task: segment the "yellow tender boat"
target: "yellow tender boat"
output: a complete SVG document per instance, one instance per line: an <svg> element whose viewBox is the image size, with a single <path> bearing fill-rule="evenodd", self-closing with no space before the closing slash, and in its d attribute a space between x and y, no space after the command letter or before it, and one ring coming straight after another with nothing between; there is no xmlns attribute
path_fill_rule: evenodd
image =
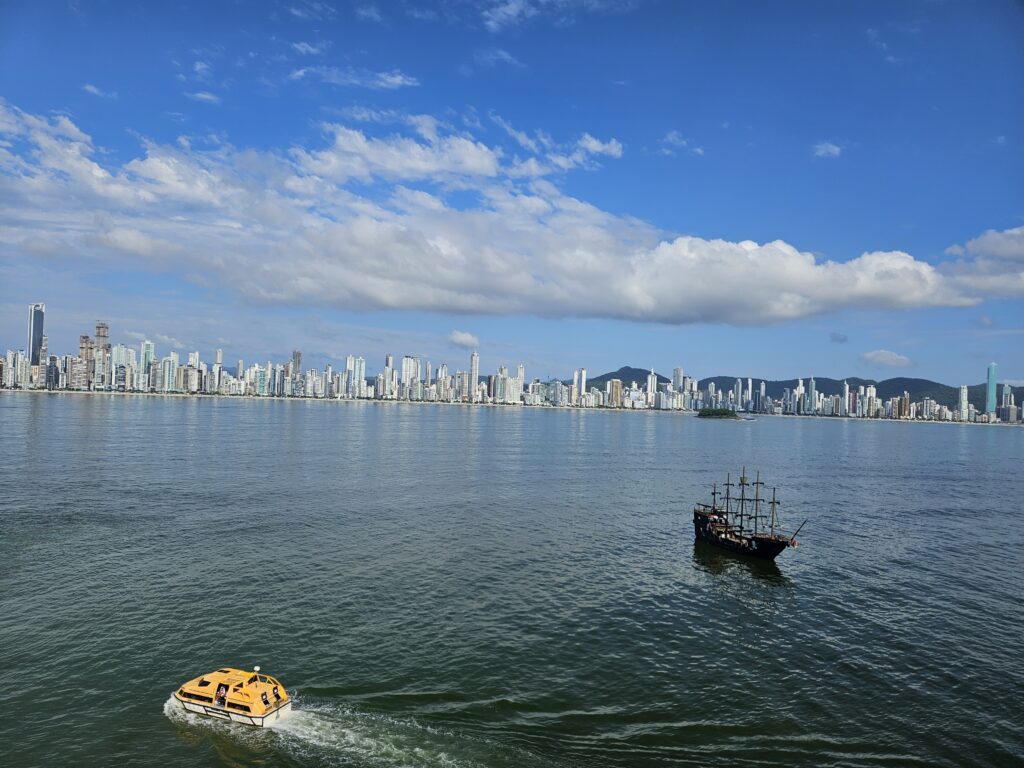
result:
<svg viewBox="0 0 1024 768"><path fill-rule="evenodd" d="M252 672L226 667L196 678L185 683L173 694L174 698L185 710L210 717L262 727L269 726L285 716L291 711L292 701L276 678L260 674L260 667L256 666Z"/></svg>

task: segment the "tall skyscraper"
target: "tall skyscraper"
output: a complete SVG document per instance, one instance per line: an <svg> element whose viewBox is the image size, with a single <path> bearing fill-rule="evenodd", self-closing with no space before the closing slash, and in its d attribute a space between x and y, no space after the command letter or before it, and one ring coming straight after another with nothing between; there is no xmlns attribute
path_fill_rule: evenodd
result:
<svg viewBox="0 0 1024 768"><path fill-rule="evenodd" d="M29 305L28 332L28 345L26 349L30 366L39 365L41 361L40 358L40 351L42 346L44 322L45 306L42 302Z"/></svg>
<svg viewBox="0 0 1024 768"><path fill-rule="evenodd" d="M296 349L292 351L291 366L291 370L290 372L292 376L297 376L301 375L301 361L302 355L300 350Z"/></svg>
<svg viewBox="0 0 1024 768"><path fill-rule="evenodd" d="M960 385L959 390L958 415L960 421L964 422L968 421L969 404L968 397L968 389L967 385Z"/></svg>
<svg viewBox="0 0 1024 768"><path fill-rule="evenodd" d="M986 405L986 413L993 414L996 410L997 374L997 364L993 362L988 365L987 374Z"/></svg>
<svg viewBox="0 0 1024 768"><path fill-rule="evenodd" d="M366 385L365 359L361 357L357 357L354 362L354 367L353 371L354 379L354 397L362 397L365 391Z"/></svg>
<svg viewBox="0 0 1024 768"><path fill-rule="evenodd" d="M471 355L471 360L469 376L469 398L470 402L477 402L479 397L478 393L479 375L479 354L474 350Z"/></svg>
<svg viewBox="0 0 1024 768"><path fill-rule="evenodd" d="M673 388L676 391L683 391L684 385L684 379L685 375L683 367L675 367L673 370L673 374L672 378Z"/></svg>

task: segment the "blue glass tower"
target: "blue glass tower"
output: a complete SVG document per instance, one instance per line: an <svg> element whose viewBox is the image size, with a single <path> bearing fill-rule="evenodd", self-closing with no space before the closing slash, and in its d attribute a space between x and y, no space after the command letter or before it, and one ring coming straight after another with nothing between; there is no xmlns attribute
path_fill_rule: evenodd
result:
<svg viewBox="0 0 1024 768"><path fill-rule="evenodd" d="M28 339L27 354L30 359L29 364L33 366L46 363L46 361L40 361L40 351L42 346L45 305L41 303L29 304L28 332Z"/></svg>
<svg viewBox="0 0 1024 768"><path fill-rule="evenodd" d="M988 366L986 396L986 413L995 413L996 409L997 373L997 366L994 361Z"/></svg>

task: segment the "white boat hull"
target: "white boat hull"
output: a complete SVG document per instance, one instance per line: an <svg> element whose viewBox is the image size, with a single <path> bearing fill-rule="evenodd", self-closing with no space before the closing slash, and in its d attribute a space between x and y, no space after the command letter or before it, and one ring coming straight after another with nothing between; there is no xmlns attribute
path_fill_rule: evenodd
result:
<svg viewBox="0 0 1024 768"><path fill-rule="evenodd" d="M290 698L276 709L265 715L257 716L230 710L221 707L183 700L175 694L174 700L186 711L216 719L260 727L269 727L286 717L292 711L292 702Z"/></svg>

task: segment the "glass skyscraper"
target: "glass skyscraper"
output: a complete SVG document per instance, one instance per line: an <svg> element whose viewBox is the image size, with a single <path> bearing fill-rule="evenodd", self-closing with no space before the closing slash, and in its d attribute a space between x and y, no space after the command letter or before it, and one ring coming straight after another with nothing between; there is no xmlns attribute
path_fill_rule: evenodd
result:
<svg viewBox="0 0 1024 768"><path fill-rule="evenodd" d="M986 396L986 413L995 413L996 409L997 375L997 366L994 361L988 366Z"/></svg>
<svg viewBox="0 0 1024 768"><path fill-rule="evenodd" d="M29 305L28 336L28 341L27 354L29 358L29 365L35 366L40 364L40 350L42 345L45 305L41 303L38 303Z"/></svg>

